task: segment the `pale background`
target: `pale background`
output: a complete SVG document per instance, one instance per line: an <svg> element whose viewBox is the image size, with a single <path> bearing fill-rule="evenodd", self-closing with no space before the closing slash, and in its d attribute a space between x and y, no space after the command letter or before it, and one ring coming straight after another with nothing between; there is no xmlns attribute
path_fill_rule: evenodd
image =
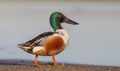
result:
<svg viewBox="0 0 120 71"><path fill-rule="evenodd" d="M52 0L46 1L48 0L29 0L23 1L18 0L12 1L0 1L0 52L0 59L11 59L34 60L34 55L26 53L26 52L17 47L17 44L24 42L31 39L35 37L41 33L47 31L53 31L49 23L49 17L52 12L57 11L61 12L71 19L81 24L76 26L64 24L62 25L68 32L70 36L70 42L68 46L61 54L57 55L57 62L61 62L77 64L86 64L99 65L116 66L120 66L120 2L118 1L98 1L100 0L93 1L80 1L76 0L70 1L65 0L58 1ZM39 56L39 61L52 61L51 57L43 57Z"/></svg>

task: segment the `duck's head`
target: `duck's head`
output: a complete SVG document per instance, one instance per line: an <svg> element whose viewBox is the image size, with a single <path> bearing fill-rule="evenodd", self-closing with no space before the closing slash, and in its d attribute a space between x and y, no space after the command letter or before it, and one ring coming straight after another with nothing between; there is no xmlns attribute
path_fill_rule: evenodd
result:
<svg viewBox="0 0 120 71"><path fill-rule="evenodd" d="M61 25L61 23L66 23L76 25L77 25L79 24L71 20L62 14L63 13L57 12L55 12L51 14L50 19L50 23L52 27L54 30L55 31L58 29L63 29Z"/></svg>

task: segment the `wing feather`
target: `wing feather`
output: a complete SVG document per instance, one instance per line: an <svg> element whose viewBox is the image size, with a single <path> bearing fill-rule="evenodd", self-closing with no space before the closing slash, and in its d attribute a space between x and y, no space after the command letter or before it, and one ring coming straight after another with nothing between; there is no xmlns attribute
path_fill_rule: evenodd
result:
<svg viewBox="0 0 120 71"><path fill-rule="evenodd" d="M30 47L41 46L43 46L45 41L46 41L46 39L55 34L59 34L56 32L46 32L44 33L43 33L32 39L26 42Z"/></svg>

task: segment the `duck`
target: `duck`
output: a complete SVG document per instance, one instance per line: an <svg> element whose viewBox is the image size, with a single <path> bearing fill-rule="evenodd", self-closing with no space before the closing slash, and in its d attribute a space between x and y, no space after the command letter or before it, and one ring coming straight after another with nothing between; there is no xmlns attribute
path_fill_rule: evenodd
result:
<svg viewBox="0 0 120 71"><path fill-rule="evenodd" d="M53 66L57 66L56 55L62 52L67 46L69 42L69 36L67 32L61 25L62 23L66 23L74 25L76 25L80 24L70 19L65 16L60 12L54 12L50 15L50 19L49 19L51 27L52 27L54 31L52 32L53 31L49 32L45 32L30 40L24 43L18 44L18 48L19 47L26 52L31 53L29 54L33 54L35 55L34 66L38 66L36 67L40 66L38 63L38 56L51 56L53 61Z"/></svg>

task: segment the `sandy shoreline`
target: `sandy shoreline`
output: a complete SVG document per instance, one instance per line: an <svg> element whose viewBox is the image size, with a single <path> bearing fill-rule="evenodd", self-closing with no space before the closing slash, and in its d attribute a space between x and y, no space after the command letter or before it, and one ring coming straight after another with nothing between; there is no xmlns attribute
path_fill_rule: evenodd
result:
<svg viewBox="0 0 120 71"><path fill-rule="evenodd" d="M33 65L33 61L18 60L0 60L0 71L120 71L120 67L116 67L106 66L102 66L88 65L82 65L68 64L65 63L64 67L62 63L59 63L57 67L53 67L52 64L53 63L48 63L38 62L41 64L40 67L36 67Z"/></svg>

